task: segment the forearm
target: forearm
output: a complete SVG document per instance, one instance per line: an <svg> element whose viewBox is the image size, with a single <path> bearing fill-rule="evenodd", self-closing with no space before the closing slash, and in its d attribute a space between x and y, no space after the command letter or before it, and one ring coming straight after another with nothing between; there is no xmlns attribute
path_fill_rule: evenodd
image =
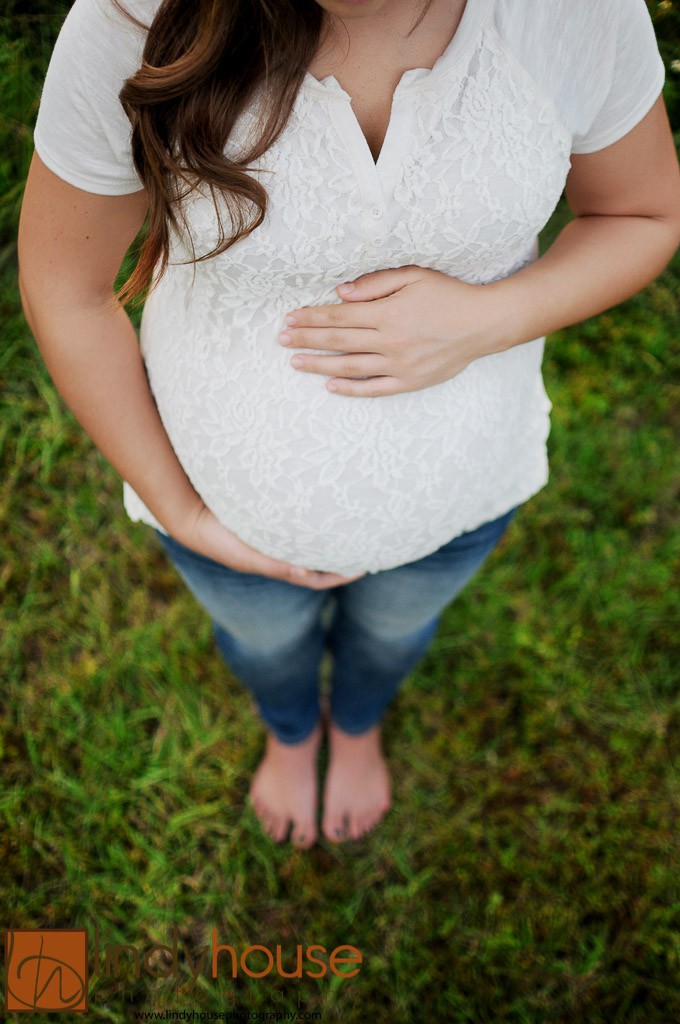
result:
<svg viewBox="0 0 680 1024"><path fill-rule="evenodd" d="M546 253L529 266L506 278L486 286L496 298L497 328L488 353L502 351L582 321L616 305L635 294L652 281L664 270L680 243L678 225L658 218L634 216L583 216L574 219L563 229Z"/></svg>
<svg viewBox="0 0 680 1024"><path fill-rule="evenodd" d="M164 528L173 533L200 500L177 459L161 420L149 387L134 328L122 305L113 312L101 302L55 310L41 307L39 303L30 306L22 290L24 311L48 370L60 394L97 447L123 478L128 481Z"/></svg>

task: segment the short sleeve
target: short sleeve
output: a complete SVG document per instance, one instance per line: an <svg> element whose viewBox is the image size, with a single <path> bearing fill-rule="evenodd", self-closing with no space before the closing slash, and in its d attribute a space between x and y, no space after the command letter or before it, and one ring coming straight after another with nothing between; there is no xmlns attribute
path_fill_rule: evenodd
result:
<svg viewBox="0 0 680 1024"><path fill-rule="evenodd" d="M115 8L112 0L75 0L63 23L52 52L43 86L33 135L35 150L46 165L58 176L69 183L88 192L109 195L128 194L143 189L143 184L133 164L131 146L131 125L118 97L125 80L138 69L141 64L146 32L129 20ZM137 11L123 0L122 5L148 26L149 3L137 3Z"/></svg>
<svg viewBox="0 0 680 1024"><path fill-rule="evenodd" d="M605 97L587 131L573 138L572 153L579 154L595 152L619 140L637 125L649 111L662 91L665 79L665 67L659 51L652 21L645 0L611 0L616 10L615 41L611 58L602 62L609 68ZM604 59L607 50L607 41L604 37L599 48Z"/></svg>

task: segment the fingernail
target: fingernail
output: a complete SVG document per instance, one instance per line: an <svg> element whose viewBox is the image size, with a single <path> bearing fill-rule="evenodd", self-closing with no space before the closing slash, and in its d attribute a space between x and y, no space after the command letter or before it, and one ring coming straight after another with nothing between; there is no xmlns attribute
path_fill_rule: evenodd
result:
<svg viewBox="0 0 680 1024"><path fill-rule="evenodd" d="M352 283L347 283L339 286L338 290L343 294L348 294L354 290L356 286Z"/></svg>

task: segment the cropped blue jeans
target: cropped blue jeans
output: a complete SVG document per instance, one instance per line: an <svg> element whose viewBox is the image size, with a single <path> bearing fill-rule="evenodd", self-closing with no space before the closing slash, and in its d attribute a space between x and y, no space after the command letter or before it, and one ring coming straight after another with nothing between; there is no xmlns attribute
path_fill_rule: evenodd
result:
<svg viewBox="0 0 680 1024"><path fill-rule="evenodd" d="M316 590L259 575L239 572L193 551L159 530L155 531L171 562L211 619L216 647L227 665L252 696L265 726L283 743L295 744L309 737L320 718L319 669L325 649L332 655L332 670L329 709L331 721L346 733L359 736L377 723L401 685L426 652L438 628L441 611L462 591L501 539L519 506L501 516L457 537L424 558L326 590Z"/></svg>

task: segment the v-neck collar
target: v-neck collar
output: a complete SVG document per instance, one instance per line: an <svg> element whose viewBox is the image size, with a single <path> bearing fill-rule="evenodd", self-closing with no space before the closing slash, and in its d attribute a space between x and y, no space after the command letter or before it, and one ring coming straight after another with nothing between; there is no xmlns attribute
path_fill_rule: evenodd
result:
<svg viewBox="0 0 680 1024"><path fill-rule="evenodd" d="M405 89L415 89L429 87L453 70L460 59L476 39L480 30L486 19L492 0L468 0L456 32L444 51L435 62L432 68L416 68L406 70L402 75L395 89L395 94ZM321 96L341 95L351 101L351 97L340 85L335 76L330 75L320 80L314 77L310 72L306 72L301 88Z"/></svg>

